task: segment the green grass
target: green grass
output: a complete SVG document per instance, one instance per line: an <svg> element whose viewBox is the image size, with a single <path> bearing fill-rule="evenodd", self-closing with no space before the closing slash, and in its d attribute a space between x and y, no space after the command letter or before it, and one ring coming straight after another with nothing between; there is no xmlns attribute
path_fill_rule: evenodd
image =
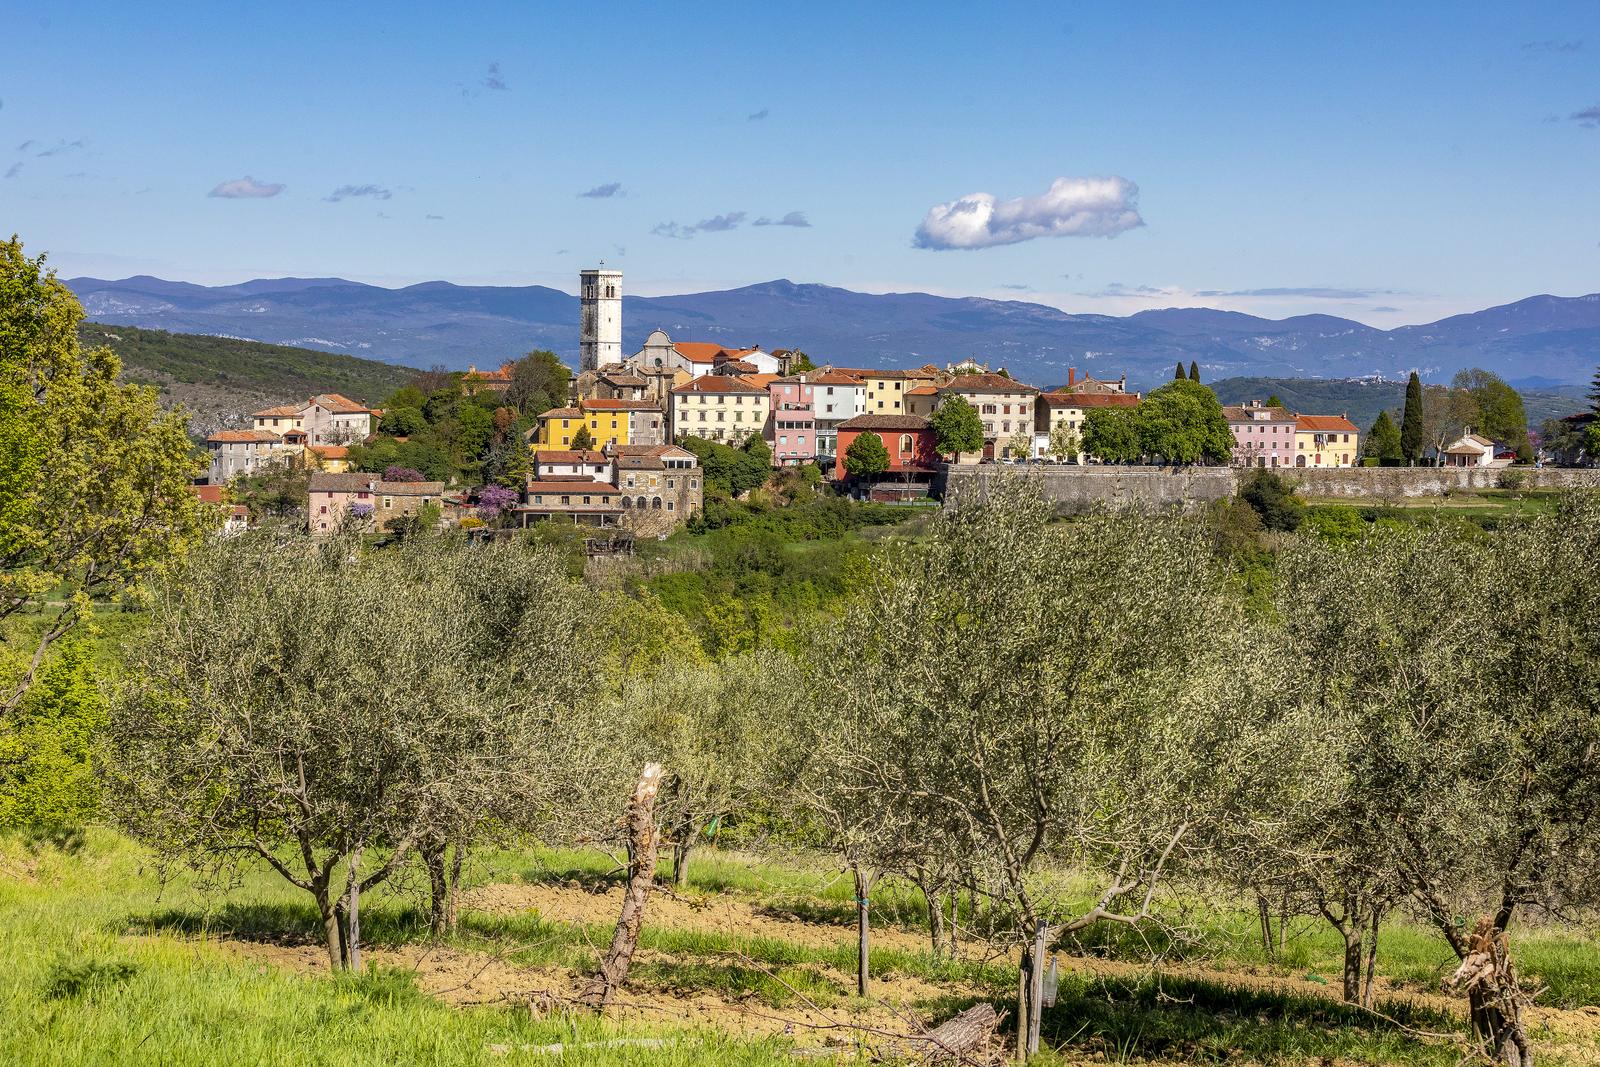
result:
<svg viewBox="0 0 1600 1067"><path fill-rule="evenodd" d="M303 977L229 956L185 926L141 923L140 916L171 914L209 915L216 922L251 918L250 932L293 935L299 921L288 892L263 875L250 874L230 893L234 908L211 909L196 884L180 879L161 891L142 851L104 831L91 831L76 854L0 838L0 1063L34 1065L157 1064L178 1066L225 1063L290 1065L423 1063L441 1065L535 1062L749 1065L788 1063L785 1041L733 1041L703 1032L633 1024L621 1026L584 1015L535 1020L525 1011L497 1008L450 1008L416 991L407 972L381 971L355 976ZM666 1047L592 1047L557 1056L519 1051L521 1046L603 1041L644 1035L669 1040ZM397 936L402 925L384 919L396 902L375 900L374 919L384 936Z"/></svg>
<svg viewBox="0 0 1600 1067"><path fill-rule="evenodd" d="M315 944L316 918L305 896L268 872L249 870L223 894L181 877L162 888L144 851L108 831L91 830L71 849L0 838L0 1063L432 1063L561 1062L560 1057L518 1053L517 1047L660 1036L669 1046L590 1048L569 1054L567 1062L754 1064L792 1062L782 1041L739 1041L658 1025L608 1023L585 1014L534 1020L523 1010L447 1007L419 991L408 971L378 970L357 976L299 976L232 954L216 943L222 936L278 944ZM1063 973L1059 1003L1044 1017L1044 1040L1065 1059L1445 1064L1460 1057L1457 1048L1415 1040L1399 1026L1324 997L1190 976L1113 980ZM731 931L654 927L647 921L631 985L634 994L669 997L707 994L769 1010L852 1007L856 950L848 936L823 946ZM798 914L849 929L851 887L823 857L800 855L777 861L706 848L692 861L690 895L733 894L768 912ZM1211 969L1241 968L1338 984L1339 941L1324 925L1307 922L1292 929L1283 959L1269 960L1260 949L1251 913L1206 913L1191 942L1157 947ZM608 925L552 922L533 911L505 916L464 911L455 945L529 966L589 969L610 933ZM1015 971L1009 964L936 961L926 952L879 946L870 953L875 977L913 976L945 991L920 1007L935 1019L984 998L1006 1005L1014 995ZM1524 975L1549 986L1543 1004L1600 1002L1600 954L1590 939L1573 932L1520 931L1513 942ZM613 858L590 850L485 851L474 860L473 880L534 880L601 888L618 880ZM1398 921L1384 930L1379 973L1433 989L1450 956L1435 934ZM425 939L425 921L414 894L378 891L364 899L363 930L371 947L402 947ZM874 893L874 915L883 924L897 908L908 929L920 923L920 896L907 884L886 879ZM1102 927L1084 938L1078 950L1089 955L1142 960L1146 945L1120 928ZM1396 1000L1379 1008L1411 1028L1456 1032L1461 1021Z"/></svg>

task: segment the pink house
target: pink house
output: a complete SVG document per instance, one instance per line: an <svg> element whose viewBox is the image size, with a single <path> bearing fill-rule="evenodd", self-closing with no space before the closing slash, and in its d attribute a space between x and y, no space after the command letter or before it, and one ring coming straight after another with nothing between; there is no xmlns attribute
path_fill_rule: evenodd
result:
<svg viewBox="0 0 1600 1067"><path fill-rule="evenodd" d="M807 373L773 380L769 385L770 411L765 435L773 454L773 463L778 466L797 465L812 462L817 458L817 430L814 409L815 387Z"/></svg>
<svg viewBox="0 0 1600 1067"><path fill-rule="evenodd" d="M1297 417L1280 407L1267 405L1260 401L1248 401L1240 406L1226 406L1223 410L1235 440L1233 459L1236 466L1273 468L1294 466L1296 452Z"/></svg>

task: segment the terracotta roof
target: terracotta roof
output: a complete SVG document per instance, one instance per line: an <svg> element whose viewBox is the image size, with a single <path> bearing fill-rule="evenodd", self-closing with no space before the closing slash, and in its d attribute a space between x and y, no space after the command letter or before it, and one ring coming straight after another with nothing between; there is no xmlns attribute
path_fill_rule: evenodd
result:
<svg viewBox="0 0 1600 1067"><path fill-rule="evenodd" d="M904 395L931 396L937 395L939 389L932 385L925 384L914 387L906 391Z"/></svg>
<svg viewBox="0 0 1600 1067"><path fill-rule="evenodd" d="M811 384L824 385L834 385L859 386L863 384L859 378L840 370L834 370L817 374L809 379Z"/></svg>
<svg viewBox="0 0 1600 1067"><path fill-rule="evenodd" d="M563 407L561 408L551 409L542 413L537 417L544 419L556 417L563 418L582 418L585 414L580 408L574 407Z"/></svg>
<svg viewBox="0 0 1600 1067"><path fill-rule="evenodd" d="M663 444L659 445L621 445L613 446L613 453L620 458L639 457L665 457L672 454L675 458L685 458L696 459L695 454L689 450L673 444Z"/></svg>
<svg viewBox="0 0 1600 1067"><path fill-rule="evenodd" d="M672 394L711 393L752 393L765 394L767 390L764 386L758 386L746 378L738 376L705 375L672 389Z"/></svg>
<svg viewBox="0 0 1600 1067"><path fill-rule="evenodd" d="M1034 387L994 373L958 375L940 390L945 392L968 393L1035 393L1039 391Z"/></svg>
<svg viewBox="0 0 1600 1067"><path fill-rule="evenodd" d="M1344 416L1296 415L1297 431L1310 432L1322 431L1347 432L1357 433L1359 429Z"/></svg>
<svg viewBox="0 0 1600 1067"><path fill-rule="evenodd" d="M280 405L252 413L252 417L292 417L299 416L304 409L304 405Z"/></svg>
<svg viewBox="0 0 1600 1067"><path fill-rule="evenodd" d="M710 363L727 351L721 346L714 343L702 342L674 342L673 347L680 355L692 362L701 363Z"/></svg>
<svg viewBox="0 0 1600 1067"><path fill-rule="evenodd" d="M1131 407L1137 405L1139 398L1137 394L1117 393L1066 393L1057 392L1040 394L1040 398L1047 406L1057 408Z"/></svg>
<svg viewBox="0 0 1600 1067"><path fill-rule="evenodd" d="M334 413L347 414L371 413L370 409L339 394L319 394L311 399L311 404L319 403Z"/></svg>
<svg viewBox="0 0 1600 1067"><path fill-rule="evenodd" d="M397 482L379 481L377 485L377 492L384 495L405 496L429 496L442 494L444 489L444 481Z"/></svg>
<svg viewBox="0 0 1600 1067"><path fill-rule="evenodd" d="M282 439L280 435L269 430L223 430L212 434L207 438L207 442L224 443L279 443Z"/></svg>
<svg viewBox="0 0 1600 1067"><path fill-rule="evenodd" d="M528 491L535 492L540 490L571 493L575 490L580 490L585 493L604 495L620 495L621 491L615 486L608 483L596 482L584 475L566 475L564 476L545 476L535 479L530 479L528 483Z"/></svg>
<svg viewBox="0 0 1600 1067"><path fill-rule="evenodd" d="M291 428L283 431L282 436L285 442L293 440L303 440L309 436L305 430L296 428Z"/></svg>
<svg viewBox="0 0 1600 1067"><path fill-rule="evenodd" d="M328 473L321 472L313 472L310 477L309 492L350 492L374 489L383 482L379 475L367 472Z"/></svg>
<svg viewBox="0 0 1600 1067"><path fill-rule="evenodd" d="M931 429L932 423L927 419L919 416L907 415L870 414L856 416L838 425L839 430L887 430L910 431Z"/></svg>
<svg viewBox="0 0 1600 1067"><path fill-rule="evenodd" d="M770 387L771 383L779 379L782 376L776 374L754 373L750 373L741 375L747 382L760 388L764 391Z"/></svg>
<svg viewBox="0 0 1600 1067"><path fill-rule="evenodd" d="M597 463L609 462L604 453L597 451L545 450L537 453L537 461L540 465L549 464Z"/></svg>
<svg viewBox="0 0 1600 1067"><path fill-rule="evenodd" d="M502 364L498 370L490 371L479 371L474 367L469 367L468 371L463 374L463 380L474 381L504 382L510 383L512 363L508 362Z"/></svg>
<svg viewBox="0 0 1600 1067"><path fill-rule="evenodd" d="M307 450L325 459L343 459L348 457L348 447L340 445L311 445Z"/></svg>
<svg viewBox="0 0 1600 1067"><path fill-rule="evenodd" d="M752 374L757 372L758 368L754 365L741 360L729 359L716 364L719 372L729 372L739 374Z"/></svg>
<svg viewBox="0 0 1600 1067"><path fill-rule="evenodd" d="M653 401L603 398L593 398L580 401L583 409L603 410L642 411L659 410L659 405Z"/></svg>
<svg viewBox="0 0 1600 1067"><path fill-rule="evenodd" d="M201 502L212 504L221 504L225 502L223 498L226 487L219 484L208 484L204 485L192 485L191 489Z"/></svg>
<svg viewBox="0 0 1600 1067"><path fill-rule="evenodd" d="M614 385L620 385L636 387L644 387L649 383L642 376L629 372L602 372L599 376Z"/></svg>

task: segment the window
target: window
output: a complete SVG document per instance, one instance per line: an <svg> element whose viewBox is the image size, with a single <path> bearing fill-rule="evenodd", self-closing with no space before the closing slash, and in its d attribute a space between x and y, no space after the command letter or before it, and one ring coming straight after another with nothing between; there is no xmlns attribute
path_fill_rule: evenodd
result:
<svg viewBox="0 0 1600 1067"><path fill-rule="evenodd" d="M319 514L326 514L328 510L327 505L322 505L319 509Z"/></svg>
<svg viewBox="0 0 1600 1067"><path fill-rule="evenodd" d="M674 503L671 499L666 502L666 511L674 511Z"/></svg>
<svg viewBox="0 0 1600 1067"><path fill-rule="evenodd" d="M909 455L913 450L913 437L909 434L902 434L900 438L899 451L901 455Z"/></svg>
<svg viewBox="0 0 1600 1067"><path fill-rule="evenodd" d="M571 500L569 495L563 495L561 498L561 503L564 505L570 505Z"/></svg>
<svg viewBox="0 0 1600 1067"><path fill-rule="evenodd" d="M383 500L383 505L385 509L393 508L393 501L392 497L386 497Z"/></svg>
<svg viewBox="0 0 1600 1067"><path fill-rule="evenodd" d="M582 503L586 505L591 504L591 498L588 494L582 497Z"/></svg>

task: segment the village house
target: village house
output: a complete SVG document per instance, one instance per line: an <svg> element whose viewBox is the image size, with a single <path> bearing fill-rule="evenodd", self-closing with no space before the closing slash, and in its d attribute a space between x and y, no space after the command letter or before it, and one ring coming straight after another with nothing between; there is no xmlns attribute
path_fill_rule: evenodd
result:
<svg viewBox="0 0 1600 1067"><path fill-rule="evenodd" d="M811 372L808 376L812 387L817 456L832 457L837 454L837 428L844 422L866 413L866 388L861 379L837 370L825 370L821 372Z"/></svg>
<svg viewBox="0 0 1600 1067"><path fill-rule="evenodd" d="M815 385L810 376L803 374L772 379L768 385L770 414L766 436L776 466L796 465L813 461L817 456L817 421L815 413Z"/></svg>
<svg viewBox="0 0 1600 1067"><path fill-rule="evenodd" d="M614 456L614 483L621 493L620 504L624 512L625 524L641 536L655 536L667 533L703 506L702 475L695 454L677 445L619 446Z"/></svg>
<svg viewBox="0 0 1600 1067"><path fill-rule="evenodd" d="M416 515L430 504L443 509L444 483L436 481L398 482L383 481L379 475L363 472L331 473L311 473L308 492L308 526L313 535L325 536L334 533L347 523L360 523L381 529L392 519Z"/></svg>
<svg viewBox="0 0 1600 1067"><path fill-rule="evenodd" d="M889 466L881 477L922 486L924 491L938 467L936 436L929 420L918 416L865 414L847 421L838 427L838 451L834 466L834 478L841 481L849 475L845 467L845 457L851 444L863 433L875 433L883 443L889 457Z"/></svg>
<svg viewBox="0 0 1600 1067"><path fill-rule="evenodd" d="M463 390L468 395L476 395L482 393L493 393L502 396L508 391L512 383L512 370L514 363L508 361L502 364L499 369L491 371L480 371L474 366L470 366L461 379Z"/></svg>
<svg viewBox="0 0 1600 1067"><path fill-rule="evenodd" d="M597 398L582 400L580 406L591 419L591 425L606 422L610 417L621 420L624 432L620 438L610 443L619 444L655 445L667 443L666 412L655 402L645 399ZM608 443L595 434L597 444L602 446Z"/></svg>
<svg viewBox="0 0 1600 1067"><path fill-rule="evenodd" d="M622 364L613 364L596 370L582 372L573 380L573 400L601 399L638 400L651 399L651 380Z"/></svg>
<svg viewBox="0 0 1600 1067"><path fill-rule="evenodd" d="M1359 464L1359 429L1344 416L1296 415L1294 467L1350 467Z"/></svg>
<svg viewBox="0 0 1600 1067"><path fill-rule="evenodd" d="M581 428L587 427L593 447L598 448L624 444L635 443L631 435L636 428L648 437L662 436L662 412L648 401L596 400L581 400L578 405L552 409L538 415L539 424L532 445L535 451L569 451Z"/></svg>
<svg viewBox="0 0 1600 1067"><path fill-rule="evenodd" d="M224 537L243 532L249 527L249 511L245 505L232 502L228 496L226 488L219 484L191 485L192 491L201 503L219 508L223 516L223 525L220 532Z"/></svg>
<svg viewBox="0 0 1600 1067"><path fill-rule="evenodd" d="M1468 428L1463 434L1445 448L1443 452L1442 465L1453 467L1489 467L1508 464L1496 462L1497 450L1494 441L1474 433Z"/></svg>
<svg viewBox="0 0 1600 1067"><path fill-rule="evenodd" d="M1298 419L1279 406L1269 406L1257 399L1238 406L1225 406L1223 410L1235 440L1233 463L1240 466L1273 468L1293 466L1297 451Z"/></svg>
<svg viewBox="0 0 1600 1067"><path fill-rule="evenodd" d="M519 526L525 527L535 522L548 521L569 522L576 525L599 527L616 527L622 518L621 492L615 485L596 481L584 475L559 475L529 480L521 505L511 510Z"/></svg>
<svg viewBox="0 0 1600 1067"><path fill-rule="evenodd" d="M373 433L375 411L337 393L325 393L312 397L305 405L281 405L252 413L253 429L282 433L291 429L305 432L305 445L329 444L344 445L365 441Z"/></svg>
<svg viewBox="0 0 1600 1067"><path fill-rule="evenodd" d="M1035 426L1035 403L1040 390L998 374L959 374L939 389L940 404L951 396L960 396L976 409L983 424L985 441L983 459L998 458L1010 449L1008 442L1017 432L1027 433L1032 451Z"/></svg>
<svg viewBox="0 0 1600 1067"><path fill-rule="evenodd" d="M736 444L752 434L760 434L766 424L770 408L770 399L767 387L738 376L704 375L672 390L672 433L675 440L684 436L696 436L719 442Z"/></svg>
<svg viewBox="0 0 1600 1067"><path fill-rule="evenodd" d="M584 476L600 482L609 482L612 478L612 461L607 455L599 451L567 451L552 449L534 453L534 467L531 477L537 479L576 476Z"/></svg>
<svg viewBox="0 0 1600 1067"><path fill-rule="evenodd" d="M253 475L273 465L293 466L298 460L303 449L304 434L297 434L294 443L286 441L284 435L268 430L221 430L208 436L206 442L209 461L207 482L220 486L242 475Z"/></svg>
<svg viewBox="0 0 1600 1067"><path fill-rule="evenodd" d="M1055 391L1039 394L1037 398L1035 425L1035 457L1050 456L1050 436L1059 427L1064 427L1081 443L1085 422L1089 411L1098 408L1132 408L1140 402L1140 394L1115 391L1079 392L1075 388L1080 382L1069 380L1069 385Z"/></svg>
<svg viewBox="0 0 1600 1067"><path fill-rule="evenodd" d="M348 445L306 445L303 452L305 464L309 469L333 473L345 473L352 469Z"/></svg>

